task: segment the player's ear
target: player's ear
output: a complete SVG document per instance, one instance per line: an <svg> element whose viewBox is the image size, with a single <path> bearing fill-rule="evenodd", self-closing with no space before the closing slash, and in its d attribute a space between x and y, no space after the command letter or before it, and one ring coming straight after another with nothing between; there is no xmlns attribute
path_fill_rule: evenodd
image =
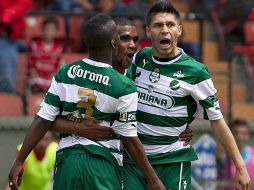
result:
<svg viewBox="0 0 254 190"><path fill-rule="evenodd" d="M178 29L178 37L180 37L182 33L182 26L183 25L179 24Z"/></svg>
<svg viewBox="0 0 254 190"><path fill-rule="evenodd" d="M150 35L150 28L148 27L146 27L146 33L148 38L150 39L151 38Z"/></svg>
<svg viewBox="0 0 254 190"><path fill-rule="evenodd" d="M116 43L114 39L112 39L111 42L112 47L115 49L116 49Z"/></svg>

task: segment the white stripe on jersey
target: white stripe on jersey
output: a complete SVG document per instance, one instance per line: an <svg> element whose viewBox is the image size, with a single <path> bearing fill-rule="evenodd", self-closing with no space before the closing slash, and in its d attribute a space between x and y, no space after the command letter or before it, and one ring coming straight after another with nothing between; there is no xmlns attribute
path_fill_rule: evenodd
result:
<svg viewBox="0 0 254 190"><path fill-rule="evenodd" d="M138 133L147 135L160 136L177 136L186 129L187 124L184 125L180 127L161 127L147 124L141 123L139 121L138 126Z"/></svg>
<svg viewBox="0 0 254 190"><path fill-rule="evenodd" d="M163 94L165 94L170 95L170 91L172 91L170 88L170 82L174 81L172 80L176 80L178 81L181 88L177 92L179 93L174 93L174 96L177 97L181 97L190 95L190 91L191 91L193 87L189 84L183 81L173 78L166 76L160 75L160 79L159 82L155 83L155 84L145 79L149 79L149 77L151 73L151 71L148 71L139 67L138 66L137 71L141 71L141 76L136 78L135 81L136 85L146 89L148 85L153 85L153 90L159 92L163 92Z"/></svg>
<svg viewBox="0 0 254 190"><path fill-rule="evenodd" d="M99 141L99 144L95 142L85 138L76 136L67 136L69 137L62 138L59 143L58 150L79 144L80 145L93 145L102 146L102 145L106 147L115 149L120 150L120 140L115 140L103 141ZM112 153L114 157L115 157L118 162L119 165L122 165L122 155L117 153Z"/></svg>
<svg viewBox="0 0 254 190"><path fill-rule="evenodd" d="M211 79L211 78L208 79L194 85L192 85L193 89L192 88L191 95L192 95L194 99L199 100L203 100L210 96L215 95L217 91L214 87L213 83Z"/></svg>
<svg viewBox="0 0 254 190"><path fill-rule="evenodd" d="M141 101L139 101L138 108L139 111L141 111L152 114L161 116L178 117L188 117L187 106L180 106L172 107L169 109L168 110L159 108L157 107L153 107L150 105L144 105L146 104L139 105L143 102Z"/></svg>
<svg viewBox="0 0 254 190"><path fill-rule="evenodd" d="M137 110L138 96L137 92L136 92L123 96L122 96L118 99L118 103L117 106L118 104L117 111L120 112L124 112L135 111ZM132 100L134 101L129 101ZM129 109L126 109L127 108Z"/></svg>
<svg viewBox="0 0 254 190"><path fill-rule="evenodd" d="M180 170L179 177L180 175L179 184L179 190L181 190L182 178L182 174L183 170L182 172L183 168L183 162L181 162Z"/></svg>
<svg viewBox="0 0 254 190"><path fill-rule="evenodd" d="M39 111L38 111L37 115L40 116L40 117L50 121L54 121L57 115L59 115L60 111L60 109L51 105L48 104L43 101L40 106L41 106Z"/></svg>
<svg viewBox="0 0 254 190"><path fill-rule="evenodd" d="M186 143L182 141L178 141L169 145L147 145L143 144L143 146L147 155L154 154L166 153L175 151L180 150L186 148L190 148L190 145L188 145L184 146L184 143Z"/></svg>

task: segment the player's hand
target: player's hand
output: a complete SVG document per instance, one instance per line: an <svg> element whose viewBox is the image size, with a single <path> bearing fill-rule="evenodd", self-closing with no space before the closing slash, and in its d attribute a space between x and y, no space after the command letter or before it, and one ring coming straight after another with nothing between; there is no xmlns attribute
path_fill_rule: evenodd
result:
<svg viewBox="0 0 254 190"><path fill-rule="evenodd" d="M157 179L151 182L148 181L148 183L147 181L148 185L147 190L166 190L166 189L163 184L158 177Z"/></svg>
<svg viewBox="0 0 254 190"><path fill-rule="evenodd" d="M101 141L105 140L113 135L113 131L111 128L103 126L100 125L100 122L94 119L90 118L87 118L78 123L79 127L78 128L78 134L76 134L86 138L90 139L94 141Z"/></svg>
<svg viewBox="0 0 254 190"><path fill-rule="evenodd" d="M179 135L179 140L181 141L185 141L184 146L188 145L190 141L191 141L193 136L193 132L189 125L188 125L184 131Z"/></svg>
<svg viewBox="0 0 254 190"><path fill-rule="evenodd" d="M23 172L23 163L18 161L19 160L15 160L13 164L8 177L9 179L9 187L13 190L18 190L18 186L20 186L22 178Z"/></svg>
<svg viewBox="0 0 254 190"><path fill-rule="evenodd" d="M237 184L236 185L236 189L239 190L250 190L251 184L250 178L246 168L245 165L243 167L237 170L235 178Z"/></svg>

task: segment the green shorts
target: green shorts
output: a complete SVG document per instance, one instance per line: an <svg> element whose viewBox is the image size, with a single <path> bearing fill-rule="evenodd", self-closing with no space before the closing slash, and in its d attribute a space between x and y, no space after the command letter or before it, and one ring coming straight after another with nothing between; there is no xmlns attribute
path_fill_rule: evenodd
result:
<svg viewBox="0 0 254 190"><path fill-rule="evenodd" d="M191 190L191 163L189 162L182 162L178 163L166 164L157 165L153 165L153 167L156 172L158 176L166 187L166 190ZM123 176L124 190L146 190L146 181L140 170L134 165L132 164L124 163L123 174Z"/></svg>
<svg viewBox="0 0 254 190"><path fill-rule="evenodd" d="M54 175L54 179L53 190L114 190L122 190L122 182L120 170L118 165L114 165L102 156L98 155L95 155L85 151L79 151L75 150L74 152L62 155L57 155Z"/></svg>

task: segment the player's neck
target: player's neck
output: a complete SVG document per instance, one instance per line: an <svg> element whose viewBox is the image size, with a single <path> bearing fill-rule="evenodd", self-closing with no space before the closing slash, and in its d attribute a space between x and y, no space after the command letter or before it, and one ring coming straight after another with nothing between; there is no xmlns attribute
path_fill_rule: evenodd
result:
<svg viewBox="0 0 254 190"><path fill-rule="evenodd" d="M112 64L113 68L121 74L124 74L125 70L126 69L120 66L122 64L112 62Z"/></svg>
<svg viewBox="0 0 254 190"><path fill-rule="evenodd" d="M99 51L89 51L88 54L88 58L95 61L110 64L108 65L112 65L112 53L107 50L103 51L103 50Z"/></svg>

